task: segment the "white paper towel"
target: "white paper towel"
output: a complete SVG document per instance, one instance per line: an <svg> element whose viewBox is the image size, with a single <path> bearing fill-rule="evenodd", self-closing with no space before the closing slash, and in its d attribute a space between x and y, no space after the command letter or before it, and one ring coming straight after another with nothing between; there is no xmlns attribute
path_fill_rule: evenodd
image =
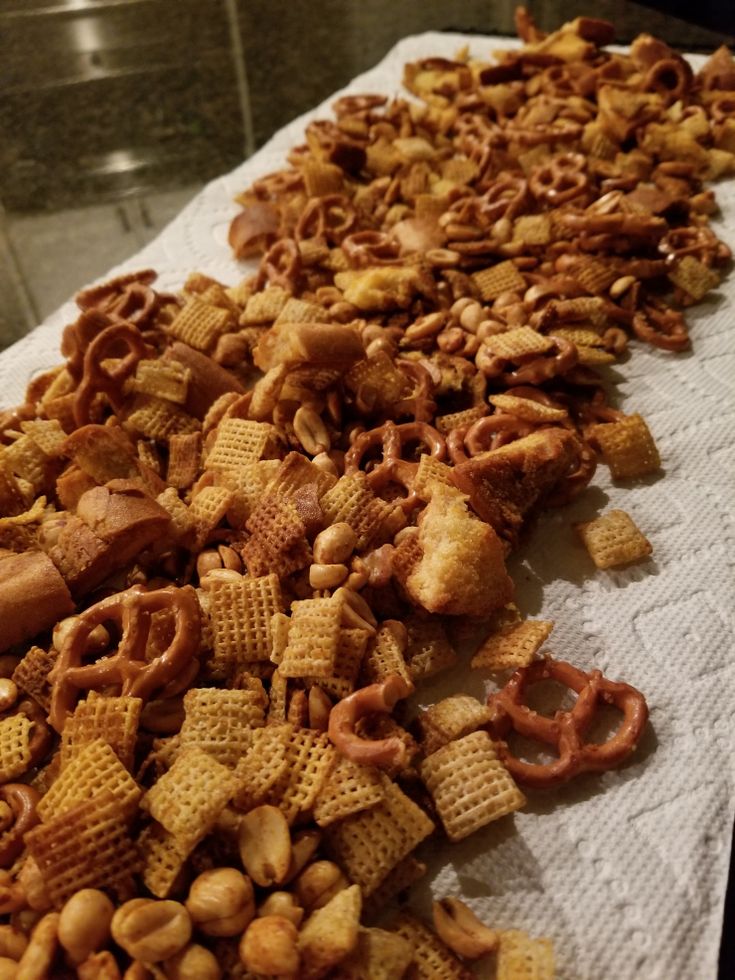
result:
<svg viewBox="0 0 735 980"><path fill-rule="evenodd" d="M694 350L679 356L635 345L632 358L618 369L624 410L641 412L648 421L661 453L665 474L623 487L612 485L601 466L592 487L574 506L546 514L511 564L523 614L557 622L547 647L560 657L633 684L646 693L652 722L633 763L618 772L585 776L550 794L529 793L529 807L457 845L434 845L429 877L414 892L426 908L431 894L461 894L487 922L554 938L560 976L568 980L707 980L716 976L733 815L733 633L733 478L735 474L735 344L733 333L735 274L711 298L688 313ZM160 289L179 288L189 271L200 270L232 285L250 270L231 259L226 239L229 222L237 210L231 198L256 178L283 165L287 148L302 142L306 122L327 115L330 100L277 133L261 151L231 173L211 182L151 244L110 273L150 266L158 270ZM654 545L653 560L625 572L596 572L570 526L613 506L627 509ZM433 54L450 56L465 42L478 57L514 44L509 40L429 33L402 40L375 69L356 79L343 91L399 94L403 63ZM68 303L36 330L0 356L0 404L20 402L29 377L58 363L61 327L76 315ZM723 215L713 226L725 240L735 238L735 187L732 181L716 188ZM452 689L482 694L482 678L454 674L420 693L425 704Z"/></svg>

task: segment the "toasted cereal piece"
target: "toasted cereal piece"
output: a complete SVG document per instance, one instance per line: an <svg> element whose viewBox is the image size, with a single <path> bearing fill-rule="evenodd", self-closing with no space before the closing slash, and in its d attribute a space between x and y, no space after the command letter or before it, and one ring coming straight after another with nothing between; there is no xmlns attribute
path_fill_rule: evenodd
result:
<svg viewBox="0 0 735 980"><path fill-rule="evenodd" d="M553 336L563 338L580 347L604 347L605 342L600 333L587 326L582 325L580 326L562 326L553 328Z"/></svg>
<svg viewBox="0 0 735 980"><path fill-rule="evenodd" d="M49 458L29 436L23 435L0 451L0 465L10 474L30 485L33 498L43 491L45 486L55 475L54 468L55 461ZM55 469L58 473L58 464Z"/></svg>
<svg viewBox="0 0 735 980"><path fill-rule="evenodd" d="M195 536L196 532L196 524L189 508L179 496L178 492L172 487L168 487L156 497L156 502L169 514L170 520L169 528L172 536L179 543Z"/></svg>
<svg viewBox="0 0 735 980"><path fill-rule="evenodd" d="M384 680L389 674L397 674L408 682L412 681L411 674L405 658L403 645L395 631L385 623L381 623L374 636L369 639L366 653L361 666L360 676L362 687Z"/></svg>
<svg viewBox="0 0 735 980"><path fill-rule="evenodd" d="M146 470L150 470L157 477L163 476L163 465L161 455L154 442L148 440L140 439L136 444L137 458L141 471L141 479L145 480L149 480L149 474L146 474ZM157 481L151 481L151 492L156 492L160 487Z"/></svg>
<svg viewBox="0 0 735 980"><path fill-rule="evenodd" d="M431 706L420 714L418 721L422 734L422 747L426 755L430 755L449 742L461 738L488 723L492 718L492 712L489 707L471 696L457 695L442 700Z"/></svg>
<svg viewBox="0 0 735 980"><path fill-rule="evenodd" d="M362 904L362 896L359 886L352 885L339 891L323 906L314 910L298 933L298 946L300 957L299 976L306 980L317 980L324 977L356 947Z"/></svg>
<svg viewBox="0 0 735 980"><path fill-rule="evenodd" d="M626 512L615 509L589 522L574 525L596 566L601 569L622 566L642 559L652 554L652 546Z"/></svg>
<svg viewBox="0 0 735 980"><path fill-rule="evenodd" d="M306 193L308 197L321 197L329 195L342 193L344 186L344 171L336 165L313 159L307 159L299 166L303 176Z"/></svg>
<svg viewBox="0 0 735 980"><path fill-rule="evenodd" d="M274 322L289 299L289 293L278 286L269 286L268 288L249 297L244 311L240 318L240 325L245 326L270 323Z"/></svg>
<svg viewBox="0 0 735 980"><path fill-rule="evenodd" d="M407 913L402 913L392 926L392 930L409 942L413 949L413 975L418 980L473 980L474 974L468 970L432 929L427 926L419 919Z"/></svg>
<svg viewBox="0 0 735 980"><path fill-rule="evenodd" d="M395 783L383 775L384 798L370 809L352 815L330 826L326 834L326 845L333 858L343 869L350 880L360 885L366 898L374 891L394 868L418 846L434 829L434 824L419 806L412 801Z"/></svg>
<svg viewBox="0 0 735 980"><path fill-rule="evenodd" d="M286 721L288 686L288 679L281 674L280 670L277 666L272 675L269 691L268 725L282 723Z"/></svg>
<svg viewBox="0 0 735 980"><path fill-rule="evenodd" d="M471 277L478 288L482 299L487 302L497 299L501 294L511 291L519 291L524 292L526 288L526 282L513 261L507 260L485 269L472 273Z"/></svg>
<svg viewBox="0 0 735 980"><path fill-rule="evenodd" d="M468 409L444 415L438 416L434 419L434 424L438 431L443 435L448 435L453 429L469 425L483 417L487 414L487 409L485 405L479 405Z"/></svg>
<svg viewBox="0 0 735 980"><path fill-rule="evenodd" d="M320 500L327 524L343 522L350 524L358 538L356 550L363 550L379 532L384 521L392 511L391 506L376 496L369 487L364 473L360 472L347 476L342 476L333 487Z"/></svg>
<svg viewBox="0 0 735 980"><path fill-rule="evenodd" d="M210 533L223 519L231 504L233 495L229 489L221 486L205 486L192 497L189 507L189 513L195 525L196 544L195 549L200 550L204 545Z"/></svg>
<svg viewBox="0 0 735 980"><path fill-rule="evenodd" d="M590 366L591 365L608 365L616 362L617 359L615 354L611 352L603 350L595 346L591 346L577 345L578 364Z"/></svg>
<svg viewBox="0 0 735 980"><path fill-rule="evenodd" d="M551 337L539 333L529 326L521 326L502 333L492 335L485 340L485 344L493 355L509 360L515 360L519 358L544 354L552 348L554 343Z"/></svg>
<svg viewBox="0 0 735 980"><path fill-rule="evenodd" d="M548 216L543 214L523 215L514 220L512 240L530 246L547 245L551 240L551 223Z"/></svg>
<svg viewBox="0 0 735 980"><path fill-rule="evenodd" d="M384 790L379 771L373 767L358 764L345 757L340 755L333 769L316 799L314 806L314 818L319 826L325 827L352 814L366 810L375 805L384 797Z"/></svg>
<svg viewBox="0 0 735 980"><path fill-rule="evenodd" d="M227 515L228 522L235 528L242 528L264 497L264 491L280 465L280 460L262 460L255 463L248 464L236 470L215 471L215 484L227 487L232 492L232 500Z"/></svg>
<svg viewBox="0 0 735 980"><path fill-rule="evenodd" d="M459 841L489 823L522 807L527 802L498 758L492 739L486 731L476 731L442 747L424 760L420 767L421 777L431 794L449 840Z"/></svg>
<svg viewBox="0 0 735 980"><path fill-rule="evenodd" d="M122 696L103 696L91 690L86 699L79 701L73 713L67 720L62 733L60 761L62 771L87 745L102 738L112 749L128 771L132 770L139 721L143 703L141 698Z"/></svg>
<svg viewBox="0 0 735 980"><path fill-rule="evenodd" d="M63 448L68 436L57 419L36 419L21 421L20 428L42 452L47 457L54 458L63 454Z"/></svg>
<svg viewBox="0 0 735 980"><path fill-rule="evenodd" d="M59 816L84 801L108 792L122 814L131 815L136 809L143 792L108 743L100 738L89 743L66 765L57 779L38 804L37 811L42 820L47 821Z"/></svg>
<svg viewBox="0 0 735 980"><path fill-rule="evenodd" d="M287 765L284 778L271 789L269 802L279 807L290 825L301 815L309 812L313 807L316 799L337 760L337 752L326 734L310 729L292 726L292 731L286 745L286 753Z"/></svg>
<svg viewBox="0 0 735 980"><path fill-rule="evenodd" d="M205 469L225 472L240 469L248 464L258 462L264 454L269 442L273 438L274 432L271 424L236 418L224 418L218 427L215 441L206 459Z"/></svg>
<svg viewBox="0 0 735 980"><path fill-rule="evenodd" d="M490 395L488 401L503 413L511 414L520 419L534 423L539 423L543 424L566 420L568 416L565 409L551 407L528 398L505 394Z"/></svg>
<svg viewBox="0 0 735 980"><path fill-rule="evenodd" d="M283 611L283 603L278 576L272 573L261 577L242 577L238 580L213 580L208 590L209 600L209 620L212 631L212 656L208 664L215 678L232 677L239 671L247 668L253 662L268 660L271 655L273 644L271 621L274 615Z"/></svg>
<svg viewBox="0 0 735 980"><path fill-rule="evenodd" d="M304 683L309 687L316 684L326 693L338 699L346 697L354 691L357 679L367 646L369 635L367 630L342 628L339 635L338 647L332 674L328 677L304 677Z"/></svg>
<svg viewBox="0 0 735 980"><path fill-rule="evenodd" d="M195 482L201 463L201 453L202 449L201 434L197 432L193 433L171 436L168 444L169 452L166 480L169 485L178 489L188 489Z"/></svg>
<svg viewBox="0 0 735 980"><path fill-rule="evenodd" d="M7 516L19 514L25 510L26 504L22 494L20 485L10 470L3 465L3 457L0 453L0 513Z"/></svg>
<svg viewBox="0 0 735 980"><path fill-rule="evenodd" d="M222 334L235 329L235 320L231 311L205 302L194 295L180 311L167 328L169 333L190 347L205 353L213 349Z"/></svg>
<svg viewBox="0 0 735 980"><path fill-rule="evenodd" d="M264 726L267 697L259 679L251 678L249 688L233 690L225 690L209 688L190 688L184 697L185 718L180 731L182 748L198 747L224 765L233 768L247 751L252 741L253 729Z"/></svg>
<svg viewBox="0 0 735 980"><path fill-rule="evenodd" d="M486 668L492 670L502 670L530 665L541 646L545 643L553 628L553 622L528 620L509 624L490 634L485 640L472 658L471 667L475 669Z"/></svg>
<svg viewBox="0 0 735 980"><path fill-rule="evenodd" d="M265 727L254 730L249 748L236 765L234 774L237 784L237 788L233 797L233 803L237 808L247 811L265 803L270 797L271 789L284 784L289 764L288 746L294 728L288 723L279 724L270 723Z"/></svg>
<svg viewBox="0 0 735 980"><path fill-rule="evenodd" d="M311 549L306 536L306 528L292 499L274 495L266 498L253 510L245 525L251 536L242 549L241 553L251 576L263 576L274 573L283 578L311 564Z"/></svg>
<svg viewBox="0 0 735 980"><path fill-rule="evenodd" d="M386 906L395 898L408 891L410 887L427 873L427 865L417 860L413 854L409 854L393 868L367 899L364 907L366 920L374 919L382 915Z"/></svg>
<svg viewBox="0 0 735 980"><path fill-rule="evenodd" d="M136 391L172 402L179 405L184 405L187 397L191 370L179 362L174 360L165 361L159 358L152 360L142 359L137 366L133 384Z"/></svg>
<svg viewBox="0 0 735 980"><path fill-rule="evenodd" d="M51 686L48 680L48 676L56 661L58 653L53 647L47 651L37 646L31 646L13 672L12 679L20 689L33 697L47 712L50 708L51 694Z"/></svg>
<svg viewBox="0 0 735 980"><path fill-rule="evenodd" d="M202 427L198 420L177 407L174 403L150 396L139 395L134 399L133 408L125 420L125 427L157 442L167 442L172 435L196 432Z"/></svg>
<svg viewBox="0 0 735 980"><path fill-rule="evenodd" d="M144 884L153 895L161 899L167 899L193 849L192 845L184 845L180 839L170 834L157 823L152 823L141 832L137 842L138 849L142 859L142 867L141 874Z"/></svg>
<svg viewBox="0 0 735 980"><path fill-rule="evenodd" d="M433 490L432 484L439 483L456 491L451 476L451 467L427 453L420 455L418 467L413 482L413 490L421 500L430 501Z"/></svg>
<svg viewBox="0 0 735 980"><path fill-rule="evenodd" d="M637 412L616 422L597 424L592 429L593 438L597 441L600 447L614 479L622 479L640 476L659 471L661 464L660 457L651 433L644 419Z"/></svg>
<svg viewBox="0 0 735 980"><path fill-rule="evenodd" d="M288 635L291 619L284 613L276 613L271 617L270 624L272 643L272 651L270 657L271 661L277 665L281 663L288 641Z"/></svg>
<svg viewBox="0 0 735 980"><path fill-rule="evenodd" d="M357 943L353 952L340 962L331 975L334 980L402 980L413 959L413 947L410 942L401 936L381 929L361 927L358 932Z"/></svg>
<svg viewBox="0 0 735 980"><path fill-rule="evenodd" d="M327 598L308 599L293 602L287 643L279 668L280 673L285 677L301 677L328 678L333 675L340 639L343 600L338 595Z"/></svg>
<svg viewBox="0 0 735 980"><path fill-rule="evenodd" d="M432 676L455 665L458 661L457 654L449 642L445 628L440 618L415 611L407 616L404 622L408 632L409 641L406 653L406 662L411 679L414 683Z"/></svg>
<svg viewBox="0 0 735 980"><path fill-rule="evenodd" d="M576 265L570 274L586 291L592 294L603 294L615 280L617 276L615 268L611 264L592 259L585 259Z"/></svg>
<svg viewBox="0 0 735 980"><path fill-rule="evenodd" d="M275 323L286 322L302 323L305 322L324 322L327 312L325 308L318 304L309 302L293 297L289 297L276 319Z"/></svg>
<svg viewBox="0 0 735 980"><path fill-rule="evenodd" d="M47 891L55 907L61 907L71 895L84 888L113 888L129 885L130 877L140 869L141 861L136 847L128 833L128 817L110 794L101 794L78 805L47 822L37 826L25 835L25 842L29 852L42 874Z"/></svg>
<svg viewBox="0 0 735 980"><path fill-rule="evenodd" d="M537 939L529 937L525 932L518 930L508 930L499 932L500 943L497 958L497 967L496 980L554 980L555 973L553 941L545 938Z"/></svg>
<svg viewBox="0 0 735 980"><path fill-rule="evenodd" d="M181 750L169 771L158 779L141 800L141 806L169 832L185 844L195 844L211 830L218 816L235 792L237 784L233 773L199 748L194 747Z"/></svg>
<svg viewBox="0 0 735 980"><path fill-rule="evenodd" d="M21 776L29 769L31 760L30 735L33 723L23 712L0 719L0 784L12 781L16 778Z"/></svg>
<svg viewBox="0 0 735 980"><path fill-rule="evenodd" d="M363 401L369 396L376 408L380 408L390 406L410 392L411 384L407 376L397 369L393 361L384 350L374 356L360 361L351 368L343 379L352 392L361 392Z"/></svg>
<svg viewBox="0 0 735 980"><path fill-rule="evenodd" d="M668 277L672 282L695 300L700 301L709 291L717 286L720 278L716 271L707 266L691 255L686 255L677 262L672 267L668 272Z"/></svg>
<svg viewBox="0 0 735 980"><path fill-rule="evenodd" d="M267 488L267 493L289 496L308 485L315 485L318 497L322 497L337 481L337 477L323 470L299 452L290 452L280 464Z"/></svg>

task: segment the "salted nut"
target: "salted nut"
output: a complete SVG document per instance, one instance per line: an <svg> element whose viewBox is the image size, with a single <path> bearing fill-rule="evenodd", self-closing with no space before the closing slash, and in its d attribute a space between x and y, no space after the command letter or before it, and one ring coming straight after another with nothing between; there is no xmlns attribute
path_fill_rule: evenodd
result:
<svg viewBox="0 0 735 980"><path fill-rule="evenodd" d="M494 951L498 947L499 938L498 933L483 924L466 904L452 896L433 903L433 920L436 931L442 940L458 955L467 959L474 960Z"/></svg>
<svg viewBox="0 0 735 980"><path fill-rule="evenodd" d="M159 901L140 898L127 901L115 911L110 924L113 940L134 959L147 963L156 963L176 955L187 945L191 937L192 923L186 908L179 902L168 900Z"/></svg>
<svg viewBox="0 0 735 980"><path fill-rule="evenodd" d="M220 937L228 937L241 934L255 915L255 911L253 887L250 879L235 868L215 868L203 872L192 882L185 906L193 922L198 930L209 936Z"/></svg>
<svg viewBox="0 0 735 980"><path fill-rule="evenodd" d="M280 977L295 977L298 973L300 961L298 946L298 932L294 923L287 918L276 914L254 919L248 927L241 940L239 949L241 961L246 968L254 973Z"/></svg>
<svg viewBox="0 0 735 980"><path fill-rule="evenodd" d="M305 868L295 883L296 894L303 908L310 912L325 905L340 891L349 887L349 882L337 864L330 861L322 860L314 863Z"/></svg>
<svg viewBox="0 0 735 980"><path fill-rule="evenodd" d="M238 841L241 860L248 874L256 884L262 887L270 887L284 882L290 867L292 850L289 827L283 812L276 806L264 805L255 808L244 815L240 823L239 837Z"/></svg>
<svg viewBox="0 0 735 980"><path fill-rule="evenodd" d="M275 891L270 893L258 908L257 913L258 917L273 916L278 916L289 919L298 929L306 913L289 891Z"/></svg>

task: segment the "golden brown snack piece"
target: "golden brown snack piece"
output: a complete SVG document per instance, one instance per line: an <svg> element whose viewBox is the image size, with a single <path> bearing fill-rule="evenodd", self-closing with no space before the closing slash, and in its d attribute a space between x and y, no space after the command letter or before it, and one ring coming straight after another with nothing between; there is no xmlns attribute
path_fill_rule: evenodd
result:
<svg viewBox="0 0 735 980"><path fill-rule="evenodd" d="M30 551L23 554L0 553L0 620L2 624L2 634L0 638L0 652L47 629L74 611L74 604L66 583L50 558L40 551Z"/></svg>
<svg viewBox="0 0 735 980"><path fill-rule="evenodd" d="M592 521L576 525L576 528L596 566L603 569L625 565L648 557L652 552L652 546L627 513L621 510L613 510Z"/></svg>

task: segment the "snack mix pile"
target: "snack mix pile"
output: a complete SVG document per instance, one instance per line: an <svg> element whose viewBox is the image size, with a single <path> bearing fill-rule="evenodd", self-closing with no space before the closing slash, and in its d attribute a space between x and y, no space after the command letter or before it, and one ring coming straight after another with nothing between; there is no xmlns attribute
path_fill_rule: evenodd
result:
<svg viewBox="0 0 735 980"><path fill-rule="evenodd" d="M485 925L455 896L435 902L433 927L410 912L383 914L427 869L417 848L433 835L456 842L525 806L524 794L623 763L634 753L647 723L647 702L633 687L540 653L554 624L521 619L505 562L540 507L561 506L585 490L601 457L616 481L656 473L661 461L645 419L609 406L600 369L627 357L630 337L676 353L690 344L682 311L715 288L731 254L708 226L716 201L702 183L735 171L735 65L724 47L697 74L661 41L642 34L625 55L607 52L613 25L582 17L545 36L521 8L516 16L523 45L491 62L429 58L405 67L406 100L363 94L337 99L334 120L312 122L285 169L257 180L240 198L229 241L240 259L261 255L258 272L232 288L194 272L177 296L155 292L151 270L119 278L78 294L79 317L62 334L63 365L31 381L24 405L0 414L0 947L0 978L215 980L220 977L465 978L475 958L499 980L548 980L554 973L552 941ZM605 569L646 558L652 547L625 511L615 510L577 528L597 567ZM406 701L424 679L452 667L474 635L473 667L498 680L485 704L460 692L420 711ZM547 717L528 707L529 687L547 678L577 694L573 708ZM602 744L585 741L600 706L613 704L621 717L617 731ZM554 761L530 762L512 752L515 734L536 740Z"/></svg>

